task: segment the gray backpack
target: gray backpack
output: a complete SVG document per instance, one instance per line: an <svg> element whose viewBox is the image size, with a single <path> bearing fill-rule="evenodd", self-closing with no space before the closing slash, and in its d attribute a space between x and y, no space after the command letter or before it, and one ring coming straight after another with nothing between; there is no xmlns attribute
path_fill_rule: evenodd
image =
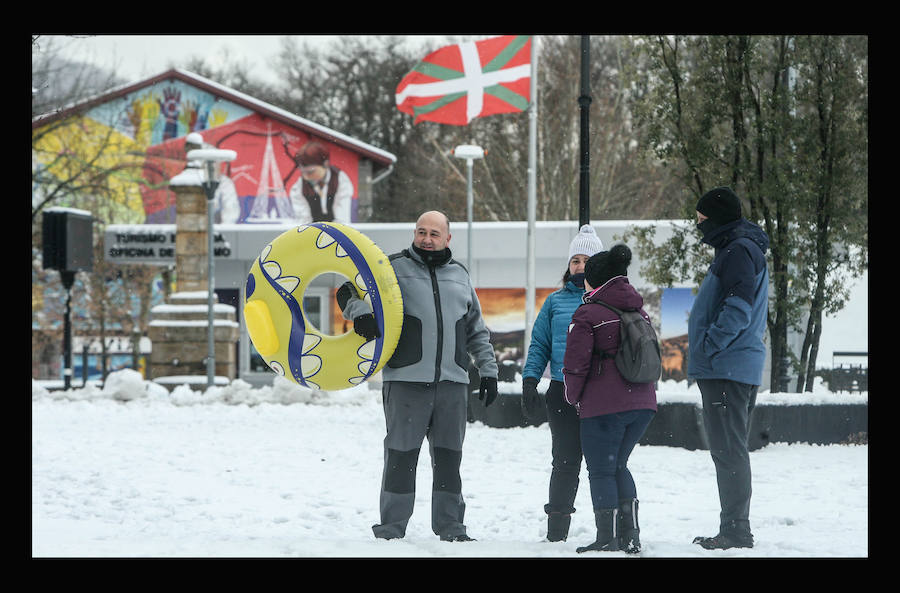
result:
<svg viewBox="0 0 900 593"><path fill-rule="evenodd" d="M662 367L659 343L656 332L650 323L637 310L623 311L600 301L591 301L597 304L602 305L616 313L621 319L620 324L619 347L615 355L604 353L602 358L614 358L617 369L625 380L632 383L655 383L660 379Z"/></svg>

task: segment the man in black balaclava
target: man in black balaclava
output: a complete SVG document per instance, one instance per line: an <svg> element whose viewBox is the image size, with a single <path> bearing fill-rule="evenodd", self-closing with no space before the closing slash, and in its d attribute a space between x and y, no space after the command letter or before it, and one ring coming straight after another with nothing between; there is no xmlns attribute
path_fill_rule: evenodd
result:
<svg viewBox="0 0 900 593"><path fill-rule="evenodd" d="M715 257L702 283L691 310L688 326L689 344L688 377L696 381L701 391L704 425L716 471L721 510L719 533L712 537L696 537L694 542L707 549L722 549L754 546L749 520L751 481L748 441L750 419L761 380L766 353L765 338L769 279L765 255L769 242L767 235L760 227L743 218L739 197L729 187L718 187L703 195L696 205L698 225L703 234L702 242L716 248Z"/></svg>

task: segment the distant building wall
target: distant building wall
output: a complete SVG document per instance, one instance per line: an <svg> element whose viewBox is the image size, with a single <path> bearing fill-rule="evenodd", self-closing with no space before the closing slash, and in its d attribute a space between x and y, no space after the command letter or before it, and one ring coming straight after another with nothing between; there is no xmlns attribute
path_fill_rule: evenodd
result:
<svg viewBox="0 0 900 593"><path fill-rule="evenodd" d="M527 222L473 222L472 276L498 358L502 362L521 364L524 350L527 251L526 246ZM247 336L241 314L243 287L253 262L267 244L294 225L217 225L214 246L216 254L216 288L220 296L229 295L229 303L236 306L241 327L242 372L250 372L255 354ZM644 296L646 309L655 321L663 343L667 366L664 377L683 381L686 367L686 320L693 298L692 287L686 285L663 290L646 280L639 271L644 264L636 252L629 271L629 280ZM105 251L107 260L123 263L170 264L173 260L174 225L110 225L106 231ZM536 222L535 287L536 292L535 317L548 294L562 287L562 278L568 264L568 246L578 227L575 221ZM328 275L312 281L306 297L313 298L319 327L330 334L340 334L350 329L334 304L333 293L345 279ZM372 239L387 255L411 246L415 223L359 223L352 226ZM657 239L663 241L671 232L673 221L594 221L593 225L606 249L618 242L628 226L654 224L657 228ZM451 225L451 250L456 260L467 262L468 223L453 221Z"/></svg>

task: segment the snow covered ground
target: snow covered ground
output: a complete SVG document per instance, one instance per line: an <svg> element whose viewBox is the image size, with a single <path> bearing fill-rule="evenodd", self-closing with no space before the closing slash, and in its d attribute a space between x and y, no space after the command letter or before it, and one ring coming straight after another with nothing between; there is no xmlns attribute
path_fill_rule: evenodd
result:
<svg viewBox="0 0 900 593"><path fill-rule="evenodd" d="M594 540L587 471L583 468L569 540L561 543L545 543L546 519L544 513L550 469L550 434L547 426L497 429L476 422L468 425L462 465L467 531L477 542L440 542L430 529L431 472L427 447L423 447L418 469L416 509L404 540L375 540L370 526L377 522L384 425L379 392L366 385L337 393L314 393L279 378L273 386L254 389L242 381L200 392L180 387L171 393L128 370L112 374L106 385L51 392L32 381L32 556L37 557L496 557L625 558L624 552L576 554L575 549ZM713 465L708 452L656 446L638 446L630 463L638 488L643 556L685 558L868 557L868 445L771 444L751 453L754 487L751 520L757 546L748 550L706 551L690 542L696 535L714 535L718 525L718 503ZM659 401L699 401L699 393L685 384L663 383ZM819 389L810 398L817 403L867 401L867 394L831 394ZM786 403L791 395L760 394L760 405Z"/></svg>

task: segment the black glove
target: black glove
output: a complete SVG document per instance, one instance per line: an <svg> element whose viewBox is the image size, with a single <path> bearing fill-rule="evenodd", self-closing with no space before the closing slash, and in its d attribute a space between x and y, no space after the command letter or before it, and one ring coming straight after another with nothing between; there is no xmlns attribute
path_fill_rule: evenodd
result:
<svg viewBox="0 0 900 593"><path fill-rule="evenodd" d="M357 296L357 293L353 284L348 281L343 284L336 292L335 298L341 310L344 311L347 303L351 297Z"/></svg>
<svg viewBox="0 0 900 593"><path fill-rule="evenodd" d="M479 399L484 402L485 407L491 405L498 395L497 378L491 377L482 377L480 384Z"/></svg>
<svg viewBox="0 0 900 593"><path fill-rule="evenodd" d="M535 421L538 417L538 412L542 404L541 397L537 390L538 380L532 377L525 377L522 383L522 393L521 404L523 416L528 420Z"/></svg>
<svg viewBox="0 0 900 593"><path fill-rule="evenodd" d="M367 313L354 318L354 331L368 342L381 336L377 323L373 314L371 313Z"/></svg>

